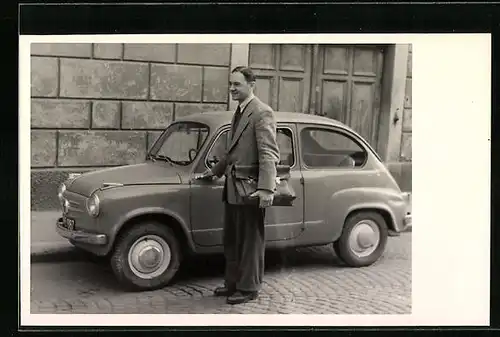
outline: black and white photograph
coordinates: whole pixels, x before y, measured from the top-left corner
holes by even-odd
[[[29,278],[23,277],[29,302],[24,302],[27,315],[75,320],[72,314],[84,314],[90,324],[97,324],[103,315],[128,314],[135,319],[151,319],[156,314],[219,314],[218,325],[227,314],[303,316],[331,315],[345,318],[349,325],[383,322],[414,324],[411,316],[425,311],[414,289],[417,276],[429,276],[422,267],[415,271],[415,254],[431,256],[424,246],[435,244],[441,229],[431,229],[426,215],[421,212],[413,230],[414,189],[430,188],[420,198],[447,191],[432,191],[432,183],[416,183],[412,157],[413,117],[430,105],[415,105],[414,80],[426,65],[413,66],[420,47],[413,37],[309,38],[205,38],[116,37],[39,36],[25,41],[20,61],[28,61],[21,108],[29,135],[26,189],[23,243]],[[436,259],[447,255],[451,246],[461,251],[468,244],[440,236],[446,246],[431,249]],[[427,128],[419,128],[415,137],[426,137]],[[461,293],[461,284],[450,287]]]

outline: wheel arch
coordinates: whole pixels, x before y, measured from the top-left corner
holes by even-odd
[[[333,234],[333,241],[339,238],[344,227],[347,219],[354,214],[361,212],[374,212],[382,216],[387,226],[388,230],[399,232],[406,206],[400,192],[392,189],[382,188],[347,188],[333,194],[330,199],[330,205],[336,205],[326,210],[326,216],[334,225],[335,231]]]
[[[342,230],[342,234],[333,242],[334,251],[338,258],[349,266],[354,267],[362,267],[371,265],[381,258],[386,246],[388,237],[387,232],[390,227],[386,220],[390,218],[390,213],[382,208],[382,209],[374,207],[361,207],[350,211],[347,216]],[[372,213],[372,218],[375,216],[379,218],[377,222],[385,221],[386,225],[380,224],[378,226],[380,230],[379,240],[377,246],[370,246],[360,247],[365,254],[365,249],[374,249],[366,255],[361,256],[356,253],[357,249],[353,248],[350,241],[354,237],[356,242],[360,238],[355,236],[350,236],[357,223],[358,222],[349,221],[349,218],[363,213]],[[351,219],[358,221],[364,217],[362,216],[357,219]]]
[[[389,230],[396,230],[396,226],[394,216],[390,210],[382,205],[359,205],[354,207],[348,211],[344,219],[344,225],[349,217],[364,212],[372,212],[377,213],[382,216]]]
[[[189,233],[186,228],[178,218],[171,214],[157,211],[151,211],[149,212],[142,212],[129,217],[119,226],[113,236],[113,240],[110,246],[109,252],[111,253],[115,248],[117,243],[117,237],[124,232],[143,222],[156,222],[170,228],[174,233],[179,242],[182,254],[190,254],[195,250],[192,242],[189,238]]]

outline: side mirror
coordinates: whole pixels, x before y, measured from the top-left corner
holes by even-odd
[[[211,168],[216,165],[219,161],[220,160],[216,157],[218,156],[213,156],[212,158],[208,159],[207,163],[208,163],[209,168]]]

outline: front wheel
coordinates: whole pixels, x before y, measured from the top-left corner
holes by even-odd
[[[359,212],[347,218],[341,235],[339,239],[333,243],[334,251],[341,260],[351,267],[361,267],[370,265],[377,261],[384,252],[388,236],[388,230],[387,225],[384,219],[380,214],[373,212]]]
[[[164,225],[156,222],[148,222],[133,227],[120,234],[117,240],[116,246],[110,260],[112,269],[119,281],[127,288],[131,290],[153,290],[166,286],[175,275],[180,265],[181,255],[179,243],[172,230]]]

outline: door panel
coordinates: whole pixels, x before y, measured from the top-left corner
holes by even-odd
[[[271,44],[253,44],[250,46],[249,61],[250,67],[257,69],[263,69],[276,70],[275,66],[276,64],[276,46]]]
[[[280,165],[291,165],[291,172],[290,183],[297,196],[292,207],[272,207],[266,210],[266,218],[265,233],[266,241],[278,241],[294,239],[298,237],[303,232],[304,226],[303,219],[304,211],[303,209],[304,201],[303,197],[304,189],[302,181],[302,175],[297,157],[296,142],[294,135],[295,125],[280,125],[277,135],[277,139],[280,150]]]
[[[271,102],[273,97],[274,87],[275,86],[274,81],[274,77],[270,76],[271,77],[264,77],[262,76],[256,79],[256,93],[263,102]]]
[[[201,180],[193,181],[191,185],[191,203],[190,207],[191,213],[191,227],[193,240],[197,245],[206,246],[211,246],[222,245],[223,235],[224,209],[224,205],[222,200],[225,178],[224,176],[214,181],[203,181]]]
[[[304,229],[303,215],[303,205],[304,201],[303,196],[303,186],[301,181],[302,175],[298,168],[291,172],[290,183],[292,187],[297,194],[297,198],[292,207],[271,207],[266,210],[265,227],[265,236],[266,242],[289,240],[298,238],[302,233]]]
[[[302,111],[303,101],[303,89],[304,85],[303,80],[295,78],[290,78],[280,77],[280,85],[279,92],[280,92],[278,105],[280,110],[285,111]]]
[[[280,70],[287,71],[291,71],[306,72],[308,62],[307,58],[309,57],[307,54],[308,50],[307,46],[301,45],[282,45],[279,55],[280,59]]]
[[[378,68],[378,49],[369,48],[354,48],[354,60],[353,58],[354,66],[354,71],[353,76],[368,76],[373,77],[377,76]]]
[[[320,127],[312,125],[299,126],[300,146],[302,150],[302,171],[305,191],[304,198],[305,202],[304,211],[305,234],[308,240],[319,243],[326,242],[341,231],[343,224],[333,220],[335,213],[335,204],[331,204],[331,199],[334,194],[342,190],[357,187],[366,186],[369,180],[373,178],[373,172],[362,167],[367,157],[366,151],[350,138],[346,137],[344,133],[330,127]]]
[[[350,115],[349,125],[358,132],[359,132],[362,137],[368,140],[373,139],[373,127],[372,123],[374,118],[373,114],[374,108],[374,82],[354,82],[352,86],[352,103]]]
[[[255,94],[274,109],[278,111],[297,112],[309,112],[311,81],[311,70],[312,54],[310,45],[300,45],[250,44],[249,66],[253,69],[257,79],[256,83]]]
[[[315,100],[315,113],[338,120],[348,125],[361,134],[367,141],[373,145],[377,144],[377,136],[379,113],[381,82],[383,59],[383,50],[380,46],[338,45],[322,45],[315,49],[313,75],[316,77],[312,79],[317,89]]]
[[[215,181],[193,181],[191,185],[191,201],[190,205],[191,215],[191,227],[193,239],[196,244],[203,246],[217,246],[223,244],[224,205],[222,198],[223,189],[225,178],[223,177]],[[266,213],[265,226],[266,241],[277,241],[293,239],[300,235],[303,230],[303,189],[301,172],[297,162],[292,169],[290,181],[297,195],[296,200],[293,207],[273,207],[268,209]],[[281,154],[281,164],[293,165],[297,157],[292,125],[281,125],[278,129],[277,138]],[[221,157],[225,150],[227,131],[220,135],[210,149],[206,158]]]
[[[324,55],[323,70],[324,74],[343,75],[348,75],[349,69],[349,49],[344,47],[328,46],[324,46]]]
[[[193,240],[197,245],[206,246],[213,246],[222,245],[223,235],[224,209],[224,204],[222,200],[225,177],[224,176],[214,181],[193,180],[191,184],[190,215],[191,213],[191,227]],[[206,156],[206,162],[213,159],[217,160],[221,158],[225,152],[228,143],[229,127],[220,132],[211,146]],[[204,164],[198,171],[202,172],[207,168]]]
[[[322,93],[322,109],[326,114],[327,117],[332,118],[338,120],[345,120],[345,118],[348,90],[348,82],[345,80],[326,80],[323,82]]]

